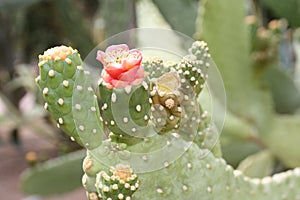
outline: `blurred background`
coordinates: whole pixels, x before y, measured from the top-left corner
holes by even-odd
[[[195,39],[202,39],[208,42],[212,56],[222,74],[227,94],[227,117],[221,137],[223,156],[227,162],[251,177],[262,177],[300,166],[300,92],[300,14],[300,0],[228,0],[57,0],[0,0],[0,198],[15,200],[85,199],[85,194],[81,187],[81,163],[85,153],[60,131],[43,108],[43,100],[34,80],[37,75],[37,56],[50,47],[63,44],[77,48],[83,59],[98,44],[114,34],[133,28],[151,27],[172,29],[183,33]]]

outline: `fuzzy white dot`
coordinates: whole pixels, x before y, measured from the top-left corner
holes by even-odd
[[[80,131],[84,131],[85,129],[83,125],[80,125],[79,128]]]
[[[164,191],[160,188],[159,187],[156,191],[158,192],[156,193],[162,194],[163,192]]]
[[[64,120],[63,122],[63,118],[59,118],[58,120],[59,124],[63,124]]]
[[[158,93],[160,97],[164,97],[166,93],[161,91]]]
[[[180,107],[178,107],[177,110],[178,112],[182,112],[182,108]]]
[[[127,117],[124,117],[123,120],[124,123],[128,123],[128,121],[129,121]]]
[[[164,108],[161,104],[159,107],[160,112],[161,111],[165,110],[164,109]]]
[[[148,157],[145,155],[143,155],[142,158],[144,161],[148,160]]]
[[[104,192],[109,192],[109,187],[108,186],[104,186],[103,189]]]
[[[65,60],[67,64],[71,64],[72,63],[71,59],[67,58]]]
[[[207,188],[207,192],[210,193],[212,193],[212,189],[209,185]]]
[[[149,103],[152,104],[152,102],[153,102],[151,98],[149,98]]]
[[[75,108],[76,110],[80,110],[81,109],[81,105],[79,104],[75,104]]]
[[[168,162],[164,162],[164,167],[168,167],[169,165],[169,163]]]
[[[45,95],[48,94],[49,90],[46,86],[43,90],[43,94]]]
[[[88,87],[88,91],[93,92],[93,88],[92,87]]]
[[[64,104],[64,100],[61,98],[58,99],[58,104],[62,106]]]
[[[111,100],[114,104],[116,102],[117,98],[115,93],[112,93],[111,96]]]
[[[105,102],[102,107],[102,110],[106,110],[108,107],[108,106]]]
[[[69,86],[69,82],[66,80],[63,81],[63,86],[66,87],[68,87]]]
[[[188,190],[188,187],[185,185],[183,185],[182,188],[185,192],[186,191]]]
[[[135,191],[136,189],[136,187],[135,186],[131,186],[130,189],[131,191]]]
[[[51,69],[48,73],[49,77],[54,77],[55,73],[55,71]]]
[[[76,88],[78,91],[82,91],[83,89],[84,88],[80,85],[77,85]]]
[[[136,107],[136,111],[139,112],[141,112],[142,108],[141,105],[137,105]]]
[[[148,90],[148,84],[147,83],[143,81],[143,83],[142,84],[145,90]]]
[[[207,169],[212,169],[211,165],[207,163],[206,166]]]
[[[83,70],[84,70],[82,66],[77,66],[77,69],[82,71]]]
[[[40,76],[36,77],[38,78],[35,78],[35,82],[38,83],[40,80]]]
[[[116,184],[115,183],[112,187],[113,190],[117,190],[118,189],[118,185]]]
[[[124,199],[124,195],[120,193],[119,195],[118,193],[118,199],[120,199],[120,200]]]
[[[124,89],[127,94],[130,94],[131,92],[131,86],[126,86]]]

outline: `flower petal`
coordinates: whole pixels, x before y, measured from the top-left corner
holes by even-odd
[[[126,72],[125,72],[121,74],[120,75],[118,78],[118,79],[123,81],[132,82],[135,78],[137,72],[139,68],[139,66],[136,67],[131,69]]]
[[[127,70],[123,69],[123,67],[116,67],[117,65],[115,64],[113,65],[109,65],[105,66],[105,69],[109,75],[116,79],[118,79],[119,76]]]
[[[104,61],[104,60],[106,56],[106,55],[103,51],[99,50],[97,51],[97,55],[96,59],[102,63],[104,65],[108,64]]]
[[[135,67],[140,65],[142,60],[142,56],[141,52],[135,49],[129,51],[129,55],[127,59],[125,60],[124,61],[124,67],[127,71],[128,70]]]
[[[129,47],[125,44],[121,44],[117,45],[112,45],[108,47],[105,51],[105,53],[109,53],[116,50],[120,51],[118,50],[125,51],[129,51]]]

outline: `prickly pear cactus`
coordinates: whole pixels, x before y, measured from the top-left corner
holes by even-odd
[[[52,116],[57,122],[57,126],[66,132],[70,136],[72,140],[88,148],[96,148],[101,142],[102,129],[99,122],[99,111],[97,101],[95,97],[94,92],[89,79],[89,72],[84,70],[82,61],[78,52],[70,47],[62,46],[49,49],[39,56],[39,63],[40,75],[35,79],[42,92],[45,100],[44,108],[49,111]],[[95,140],[90,140],[91,138],[95,138]],[[91,141],[91,143],[85,142],[86,141]],[[83,118],[87,121],[82,121]],[[80,121],[84,123],[79,123]]]
[[[149,88],[148,84],[144,80],[143,85],[139,86],[128,86],[124,88],[120,89],[113,89],[107,88],[102,81],[99,85],[100,93],[100,97],[102,101],[101,108],[104,123],[109,130],[109,136],[120,142],[123,141],[127,141],[127,143],[131,143],[136,140],[134,136],[138,133],[138,128],[142,126],[146,126],[148,122],[149,118],[149,111],[150,107],[149,98]],[[119,116],[115,113],[123,113],[121,117],[117,118],[113,116]],[[126,107],[122,104],[125,102],[130,107]]]
[[[98,108],[98,100],[94,93],[88,71],[84,70],[83,64],[77,51],[65,46],[57,47],[47,50],[40,58],[40,76],[36,79],[46,102],[45,107],[57,121],[59,126],[77,142],[87,148],[87,155],[83,162],[84,174],[82,178],[82,183],[85,189],[89,200],[173,199],[218,199],[222,200],[247,199],[300,199],[300,168],[290,171],[261,179],[253,179],[246,177],[239,171],[233,169],[222,159],[218,139],[219,133],[214,127],[209,115],[202,107],[198,97],[204,87],[208,74],[207,69],[212,62],[206,43],[197,41],[191,47],[188,54],[178,63],[169,62],[165,64],[161,58],[152,58],[143,61],[142,53],[136,49],[130,50],[126,44],[109,46],[105,52],[98,50],[97,59],[104,66],[98,83],[100,108]],[[107,133],[105,138],[102,133]]]

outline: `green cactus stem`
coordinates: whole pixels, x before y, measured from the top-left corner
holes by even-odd
[[[113,139],[119,142],[123,142],[127,144],[131,144],[136,142],[142,137],[140,129],[147,126],[150,117],[149,116],[150,105],[149,98],[149,85],[145,80],[141,85],[137,86],[128,86],[124,88],[115,88],[113,89],[107,88],[103,82],[99,83],[100,98],[102,103],[101,107],[102,117],[103,122],[109,130],[109,136]]]
[[[49,111],[52,116],[57,122],[57,126],[63,130],[70,136],[72,140],[88,148],[95,148],[101,144],[102,129],[100,125],[99,118],[100,115],[97,102],[90,81],[89,72],[84,70],[82,61],[78,52],[70,47],[62,46],[49,49],[39,56],[40,75],[35,79],[38,85],[43,94],[44,99],[46,102],[44,108]],[[81,117],[87,120],[82,122],[82,124],[79,123]]]
[[[200,93],[204,86],[205,81],[208,77],[207,72],[207,68],[210,66],[211,58],[208,47],[206,42],[201,41],[198,41],[194,42],[189,50],[190,54],[184,57],[180,63],[176,67],[176,69],[183,79],[187,81],[191,87],[193,87],[197,95]]]

